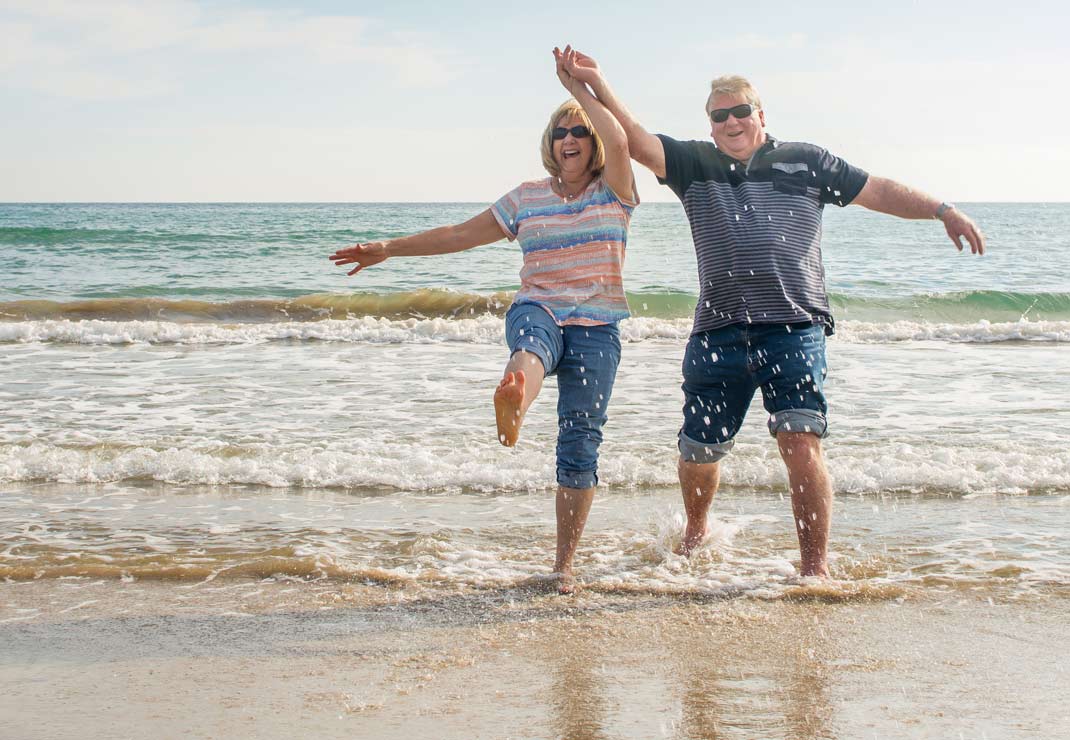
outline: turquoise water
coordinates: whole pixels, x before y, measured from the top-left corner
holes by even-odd
[[[336,248],[356,242],[392,237],[470,218],[485,204],[76,204],[0,205],[0,261],[4,266],[0,303],[22,300],[68,301],[123,298],[154,298],[224,302],[253,299],[290,299],[313,295],[389,294],[433,288],[485,295],[518,287],[519,247],[504,241],[464,253],[389,262],[349,279],[325,259]],[[901,220],[855,208],[826,208],[824,253],[829,291],[840,313],[863,312],[866,319],[917,317],[996,320],[1070,318],[1070,204],[963,204],[987,234],[989,253],[980,259],[956,252],[939,223]],[[692,307],[697,283],[694,255],[686,220],[679,204],[645,204],[635,213],[624,275],[636,315],[686,316]]]

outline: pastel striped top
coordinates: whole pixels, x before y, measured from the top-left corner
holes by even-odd
[[[596,177],[575,200],[567,201],[553,191],[551,178],[522,183],[493,204],[491,211],[510,241],[518,239],[523,255],[520,289],[514,299],[515,304],[538,304],[551,314],[558,325],[601,325],[618,321],[630,315],[621,278],[630,217],[638,202],[624,201],[611,190],[601,177]]]

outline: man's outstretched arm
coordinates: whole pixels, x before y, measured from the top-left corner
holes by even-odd
[[[663,144],[659,138],[647,132],[624,105],[619,101],[606,81],[594,59],[582,53],[575,51],[566,69],[571,76],[588,85],[595,96],[617,120],[626,133],[631,157],[659,177],[664,178],[666,174],[665,156]],[[566,47],[566,54],[572,48]]]
[[[984,236],[974,222],[965,214],[953,206],[948,207],[938,215],[942,202],[920,191],[913,190],[902,184],[887,178],[870,176],[866,184],[852,202],[872,210],[908,219],[920,219],[939,218],[943,223],[948,235],[961,252],[964,247],[961,238],[967,239],[973,254],[984,254],[985,248]]]

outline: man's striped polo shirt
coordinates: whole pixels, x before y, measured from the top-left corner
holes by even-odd
[[[869,175],[814,144],[779,141],[770,136],[746,165],[721,152],[711,141],[679,141],[659,134],[665,149],[666,176],[658,181],[669,186],[682,201],[690,223],[697,256],[700,288],[692,334],[734,324],[820,323],[832,334],[833,321],[828,301],[821,252],[822,211],[826,204],[847,205],[860,193]]]

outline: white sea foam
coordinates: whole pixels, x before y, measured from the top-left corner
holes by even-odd
[[[0,342],[99,345],[167,344],[195,345],[250,344],[283,341],[314,341],[391,344],[455,342],[481,344],[500,344],[504,342],[503,319],[486,314],[472,318],[393,319],[365,317],[351,319],[297,322],[224,324],[214,323],[180,323],[159,321],[45,320],[0,323]],[[852,343],[882,343],[924,341],[987,343],[1013,341],[1070,342],[1070,321],[1021,321],[997,323],[983,321],[967,324],[958,324],[900,321],[890,323],[843,321],[837,323],[837,340]],[[692,323],[689,318],[666,319],[636,317],[622,322],[621,332],[624,342],[639,342],[652,339],[687,339]]]
[[[127,448],[60,446],[38,442],[30,445],[0,445],[0,482],[37,481],[88,483],[147,480],[183,485],[256,485],[274,487],[503,492],[553,490],[554,484],[553,454],[518,454],[496,449],[470,449],[460,445],[397,445],[365,443],[346,450],[294,447],[283,449],[262,448],[224,454],[185,449],[140,446]],[[983,492],[1016,493],[1070,488],[1070,459],[1059,450],[1009,442],[986,448],[896,445],[828,446],[828,464],[838,493],[855,494],[931,490],[965,494]],[[600,485],[611,488],[676,486],[676,456],[672,449],[659,450],[653,456],[606,444],[599,466]],[[735,489],[785,491],[786,479],[781,461],[764,446],[753,445],[754,449],[738,448],[723,466],[722,483]]]
[[[939,341],[973,343],[988,343],[1012,341],[1057,342],[1070,342],[1070,321],[1033,321],[1022,319],[1015,322],[991,322],[983,320],[974,323],[962,324],[899,321],[888,323],[845,321],[837,323],[837,335],[842,341],[864,343],[879,343],[921,341]]]

